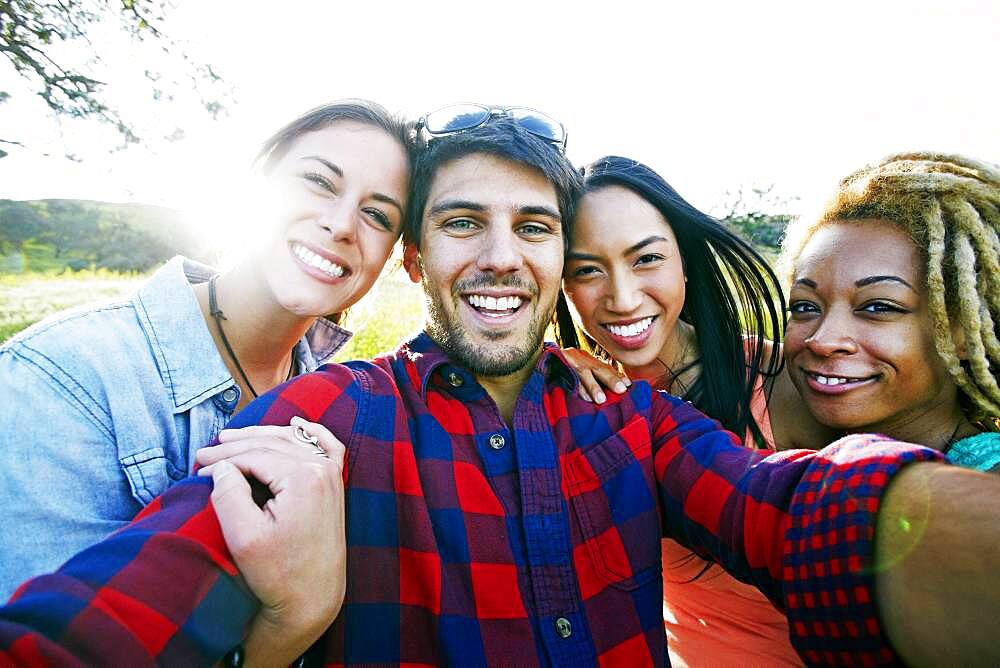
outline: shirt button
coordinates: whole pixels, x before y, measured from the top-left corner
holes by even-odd
[[[555,622],[555,627],[558,634],[561,638],[565,639],[570,637],[572,633],[572,629],[570,621],[564,617],[560,617]]]
[[[223,400],[229,403],[234,402],[238,399],[239,395],[238,390],[232,387],[225,390],[222,395]]]
[[[461,375],[455,372],[449,372],[448,376],[448,380],[449,384],[453,387],[460,387],[465,383]]]
[[[499,450],[503,448],[505,444],[505,438],[500,434],[493,434],[489,440],[490,447],[495,450]]]

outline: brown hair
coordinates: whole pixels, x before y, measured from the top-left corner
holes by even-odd
[[[334,123],[341,121],[352,121],[373,126],[381,129],[394,138],[405,148],[411,163],[413,159],[414,143],[412,139],[412,123],[392,114],[376,103],[362,99],[344,99],[313,108],[285,125],[264,142],[257,156],[257,161],[263,174],[269,173],[275,164],[283,157],[294,142],[303,135],[323,129]]]
[[[416,150],[413,138],[413,123],[389,112],[379,104],[367,100],[351,98],[340,100],[313,108],[288,123],[265,141],[257,155],[256,164],[261,173],[268,174],[300,137],[311,132],[319,131],[337,122],[352,121],[379,128],[398,141],[405,151],[411,170],[416,156]],[[338,325],[345,323],[349,308],[340,312],[327,315],[326,319]],[[404,210],[404,222],[408,216]]]

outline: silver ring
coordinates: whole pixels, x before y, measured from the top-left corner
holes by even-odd
[[[310,434],[300,425],[294,425],[293,435],[296,440],[312,448],[314,454],[325,457],[327,457],[327,453],[318,444],[318,437]]]

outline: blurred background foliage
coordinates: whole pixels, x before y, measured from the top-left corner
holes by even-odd
[[[119,272],[146,272],[178,252],[201,260],[206,252],[194,231],[182,223],[178,212],[168,208],[137,204],[115,204],[77,200],[54,199],[31,201],[0,200],[0,273],[51,273],[65,270],[102,269]]]

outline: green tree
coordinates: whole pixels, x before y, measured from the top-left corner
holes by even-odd
[[[227,95],[220,90],[221,79],[209,65],[197,63],[163,30],[164,16],[170,5],[168,0],[0,0],[0,51],[31,91],[42,98],[56,117],[92,119],[109,124],[117,130],[124,146],[143,141],[132,119],[124,117],[108,100],[105,90],[106,82],[92,76],[91,71],[101,71],[104,60],[101,43],[88,37],[99,24],[112,22],[132,40],[147,43],[169,54],[174,63],[180,61],[184,74],[180,77],[166,77],[158,70],[146,69],[144,73],[153,100],[172,99],[177,95],[198,95],[206,111],[214,116],[223,111]],[[87,43],[87,68],[74,60],[66,46]],[[0,137],[0,159],[8,154],[1,147],[22,144],[12,137]],[[0,104],[12,97],[9,91],[0,90]],[[168,135],[176,137],[183,134],[179,128],[174,128]]]
[[[5,255],[13,253],[21,253],[25,243],[39,237],[46,231],[47,223],[45,216],[35,207],[25,202],[5,200],[0,200],[0,253]]]
[[[777,197],[773,192],[774,185],[764,188],[751,188],[748,192],[741,188],[736,191],[727,193],[728,202],[720,219],[725,225],[751,243],[767,257],[773,257],[779,249],[784,229],[794,216],[785,212],[789,208],[790,200]]]
[[[120,213],[115,213],[101,222],[100,246],[94,249],[94,261],[96,265],[116,271],[143,271],[158,262],[170,257],[172,252],[162,240],[144,232],[129,224]]]
[[[45,235],[41,237],[40,241],[52,247],[55,257],[66,261],[71,268],[76,269],[85,268],[93,264],[96,253],[101,244],[100,223],[100,213],[94,206],[71,200],[48,200],[43,203],[49,216],[49,225]]]

